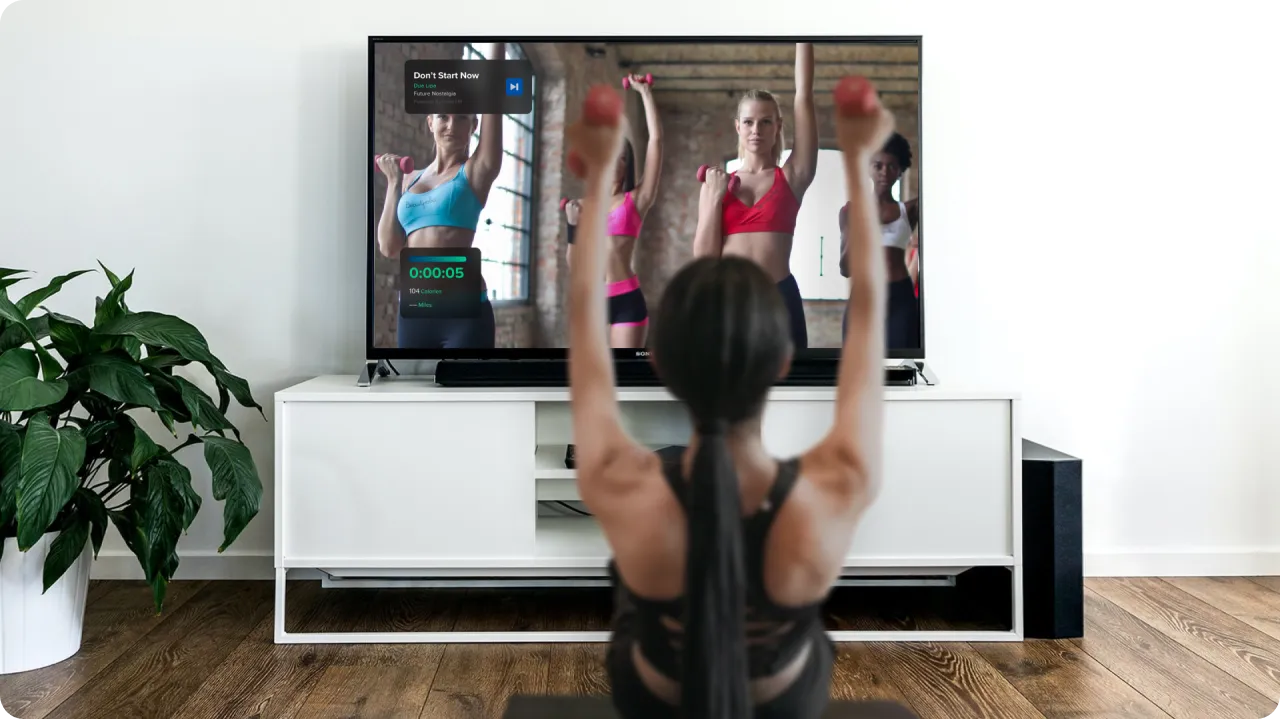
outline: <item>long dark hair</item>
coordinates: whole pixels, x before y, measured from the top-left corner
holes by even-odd
[[[621,185],[621,191],[625,193],[634,191],[638,182],[636,174],[636,162],[634,149],[629,139],[624,139],[623,158],[624,156],[624,175]]]
[[[685,583],[686,607],[681,677],[682,715],[704,719],[742,719],[752,714],[748,685],[745,627],[743,546],[740,491],[726,436],[738,423],[758,417],[771,386],[778,380],[792,350],[787,312],[774,283],[759,265],[742,257],[700,258],[684,266],[667,287],[655,316],[652,349],[658,373],[669,390],[687,406],[699,436],[687,493],[688,549]]]

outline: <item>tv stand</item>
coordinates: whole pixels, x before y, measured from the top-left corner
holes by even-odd
[[[607,642],[608,631],[421,632],[289,631],[284,591],[291,577],[321,572],[326,587],[529,586],[580,586],[608,581],[609,547],[594,518],[543,511],[545,503],[580,501],[573,468],[566,467],[567,449],[574,444],[570,391],[562,387],[442,388],[426,377],[392,377],[358,389],[352,376],[323,376],[274,394],[275,639],[276,643],[525,642]],[[885,389],[883,483],[875,504],[865,513],[842,567],[841,581],[955,581],[970,568],[1007,575],[1012,589],[1002,601],[1001,623],[965,630],[832,631],[833,641],[1006,641],[1023,639],[1021,448],[1017,393],[917,385]],[[791,457],[808,449],[830,429],[836,391],[829,387],[788,386],[771,391],[760,428],[766,450],[774,457]],[[623,423],[634,440],[658,449],[687,444],[692,428],[685,407],[661,387],[623,387],[616,392]]]

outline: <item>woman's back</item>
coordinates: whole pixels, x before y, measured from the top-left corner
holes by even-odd
[[[733,257],[695,259],[680,270],[666,286],[651,337],[650,352],[663,385],[687,408],[694,430],[681,468],[665,472],[657,456],[629,437],[621,422],[609,349],[603,332],[604,302],[599,283],[609,197],[606,172],[620,145],[621,102],[609,88],[593,87],[584,106],[585,122],[570,127],[571,165],[584,168],[587,188],[570,286],[570,374],[578,492],[599,523],[613,551],[619,603],[609,662],[615,704],[623,716],[684,716],[714,719],[785,716],[797,719],[817,717],[828,700],[833,648],[821,622],[820,605],[840,571],[859,517],[871,501],[879,472],[883,402],[883,262],[876,263],[869,193],[861,176],[862,153],[879,144],[892,123],[865,82],[847,81],[837,87],[836,100],[845,116],[837,120],[851,201],[850,257],[853,262],[848,332],[838,377],[832,429],[798,460],[776,462],[764,450],[760,429],[770,389],[789,372],[793,351],[788,310],[766,271],[751,260]]]
[[[830,586],[823,572],[807,572],[803,567],[824,564],[820,547],[808,544],[808,538],[786,530],[786,525],[825,521],[792,496],[802,484],[799,458],[774,463],[772,476],[749,472],[756,479],[743,488],[744,510],[741,521],[743,569],[743,618],[749,690],[758,717],[809,715],[825,704],[834,652],[823,626],[820,608]],[[651,716],[660,709],[670,713],[679,702],[686,597],[683,586],[687,549],[680,546],[685,543],[687,480],[680,466],[667,465],[660,473],[663,480],[648,498],[649,488],[637,489],[644,512],[618,505],[599,517],[619,555],[610,566],[616,596],[609,667],[616,698],[625,696],[625,707],[643,707],[643,711],[622,710],[626,716]],[[662,700],[664,706],[646,704],[646,694]],[[626,516],[647,518],[642,523],[621,519]],[[780,518],[785,517],[783,531],[777,531]],[[810,561],[794,562],[796,556],[806,556]],[[779,595],[793,596],[781,602]]]

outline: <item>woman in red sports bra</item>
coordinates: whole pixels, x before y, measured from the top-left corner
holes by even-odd
[[[607,217],[607,231],[610,238],[610,250],[605,267],[611,347],[616,348],[645,348],[649,319],[648,308],[633,266],[634,253],[643,220],[656,199],[662,164],[662,128],[650,85],[635,75],[629,75],[629,87],[639,93],[644,106],[647,124],[648,140],[643,177],[637,181],[635,155],[631,142],[626,139],[616,165],[612,188],[611,210]],[[575,236],[581,209],[581,200],[575,199],[566,204],[567,236],[570,247],[567,258],[572,263]]]
[[[779,287],[791,319],[793,343],[798,350],[808,347],[807,330],[799,287],[789,267],[796,220],[805,193],[815,178],[818,155],[818,135],[813,92],[814,59],[812,43],[797,43],[795,60],[794,147],[784,165],[778,165],[785,147],[784,119],[774,95],[760,90],[749,91],[740,99],[735,126],[738,134],[739,186],[735,193],[727,193],[728,175],[718,167],[708,169],[700,197],[698,223],[694,241],[694,257],[742,256],[759,263]]]

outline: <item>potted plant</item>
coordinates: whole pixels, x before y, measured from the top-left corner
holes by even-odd
[[[0,675],[58,663],[79,650],[90,561],[97,556],[109,524],[114,525],[140,564],[158,612],[162,611],[166,589],[179,565],[176,544],[200,511],[202,502],[183,460],[196,450],[181,451],[199,443],[212,474],[213,497],[222,503],[225,551],[258,512],[263,489],[254,461],[226,414],[232,400],[263,415],[245,380],[229,372],[194,326],[172,315],[129,309],[124,300],[133,280],[133,272],[122,279],[100,264],[111,289],[97,301],[91,324],[47,310],[42,304],[87,269],[56,277],[46,285],[11,301],[9,289],[26,279],[24,270],[0,269],[0,539],[0,614],[22,607],[23,619],[0,618]],[[137,421],[149,413],[173,436],[153,438]],[[201,378],[189,372],[200,367],[211,381],[218,401],[196,384]]]

